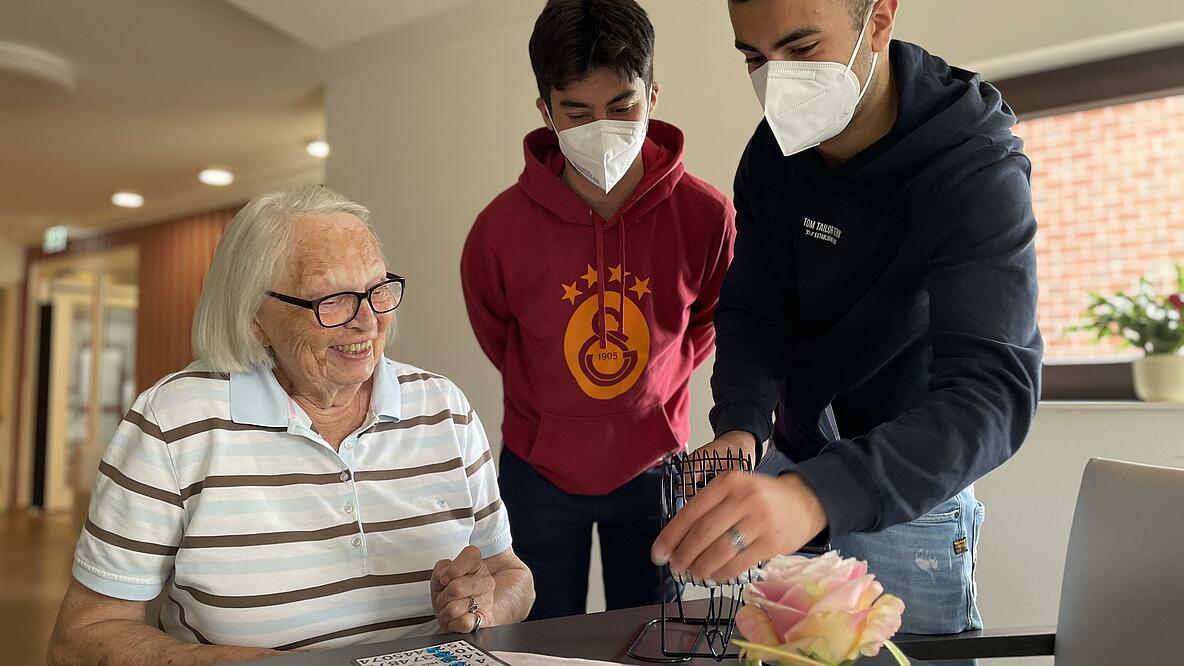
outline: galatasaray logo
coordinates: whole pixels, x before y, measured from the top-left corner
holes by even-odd
[[[650,332],[645,318],[638,305],[646,294],[650,294],[649,279],[640,279],[627,272],[623,274],[620,266],[610,268],[610,279],[605,288],[603,317],[600,308],[597,272],[589,265],[586,274],[569,285],[563,284],[564,296],[575,308],[567,326],[564,341],[564,350],[568,368],[579,386],[589,397],[605,400],[620,396],[634,385],[648,363],[650,350]],[[625,290],[626,296],[622,303],[621,288],[626,281],[634,283]]]

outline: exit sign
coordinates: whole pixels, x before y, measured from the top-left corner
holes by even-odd
[[[43,236],[42,250],[47,254],[59,252],[65,249],[67,245],[67,228],[62,225],[57,225],[46,229]]]

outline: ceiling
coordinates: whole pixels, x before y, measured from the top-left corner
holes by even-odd
[[[304,153],[304,143],[324,133],[323,86],[330,52],[474,0],[355,0],[331,3],[320,0],[0,0],[0,41],[38,49],[73,66],[75,85],[29,86],[29,80],[0,71],[0,242],[37,243],[46,227],[65,223],[73,236],[151,222],[241,202],[262,191],[287,185],[322,181],[325,163]],[[209,165],[225,165],[236,173],[236,184],[223,189],[201,185],[196,172]],[[111,205],[112,192],[126,187],[144,194],[147,205],[134,211]]]
[[[350,0],[346,2],[329,3],[324,0],[223,0],[267,23],[304,44],[319,51],[330,51],[415,22],[476,0]]]

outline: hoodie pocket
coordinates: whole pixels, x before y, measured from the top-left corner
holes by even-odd
[[[580,495],[606,495],[660,462],[664,456],[682,447],[675,437],[663,407],[656,404],[651,406],[614,414],[596,416],[569,416],[543,412],[533,447],[526,461],[565,492]]]

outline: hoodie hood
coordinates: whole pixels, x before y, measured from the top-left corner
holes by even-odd
[[[555,133],[544,126],[531,132],[524,138],[525,167],[519,178],[519,185],[528,197],[551,212],[561,222],[589,227],[593,222],[589,206],[563,182],[561,177],[566,164]],[[644,165],[644,175],[633,194],[610,220],[602,220],[610,229],[623,219],[636,220],[670,196],[685,171],[682,161],[684,138],[682,132],[672,125],[651,118],[640,157]]]
[[[981,79],[979,74],[948,65],[944,60],[911,43],[892,40],[889,51],[894,83],[897,89],[897,119],[889,133],[846,163],[825,171],[818,179],[821,185],[853,185],[881,179],[899,181],[973,139],[988,138],[997,145],[1020,144],[1009,130],[1017,121],[997,88]],[[820,159],[814,151],[808,151],[809,158]]]

